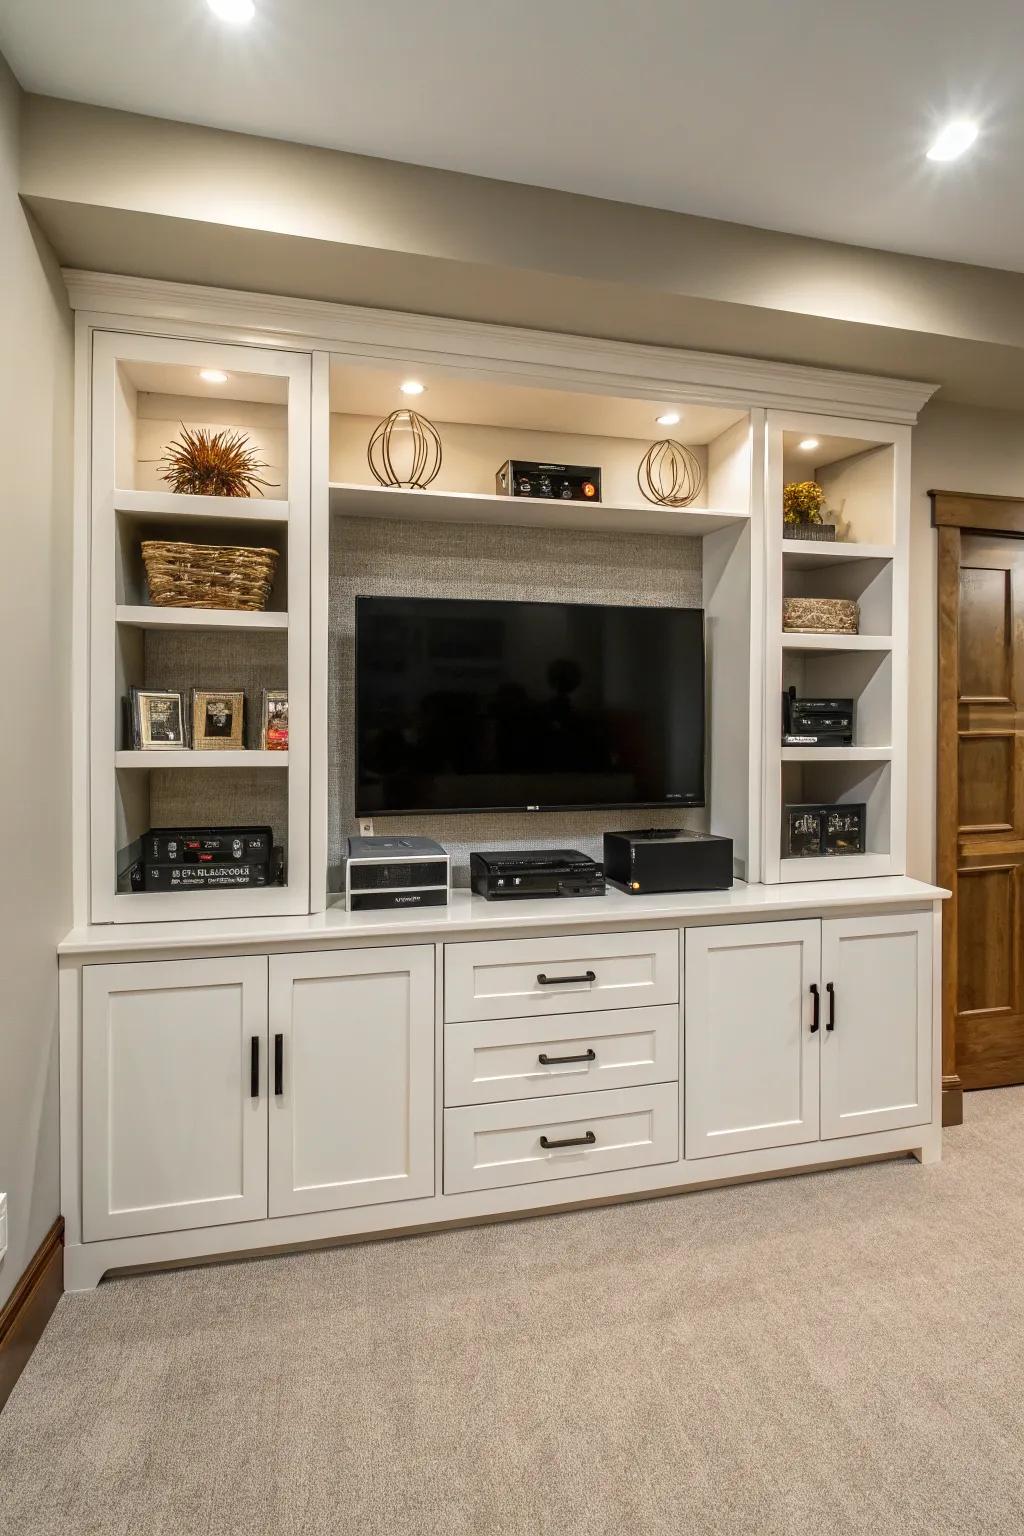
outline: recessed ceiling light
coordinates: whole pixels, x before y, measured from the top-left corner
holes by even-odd
[[[223,371],[215,369],[202,369],[199,375],[202,380],[211,384],[222,384],[227,382],[229,377],[227,373]]]
[[[657,424],[665,426],[670,426],[678,424],[681,418],[679,412],[675,411],[669,411],[660,415],[656,418]]]
[[[940,132],[926,153],[930,160],[943,162],[958,159],[975,141],[979,132],[977,124],[965,119],[950,121]]]
[[[411,396],[418,396],[425,392],[425,386],[421,382],[413,380],[406,380],[399,386],[400,390],[403,394]]]
[[[209,7],[221,20],[234,24],[245,24],[252,20],[255,13],[255,6],[252,0],[207,0]]]
[[[819,440],[813,437],[809,437],[799,442],[799,449],[806,451],[811,451],[819,447]]]

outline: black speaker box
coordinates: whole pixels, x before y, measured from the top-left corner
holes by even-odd
[[[733,844],[730,838],[680,829],[652,829],[604,834],[604,862],[606,879],[631,894],[643,894],[730,888],[733,883]]]

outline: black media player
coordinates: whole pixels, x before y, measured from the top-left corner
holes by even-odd
[[[470,861],[471,883],[473,891],[489,900],[587,896],[605,895],[604,866],[576,850],[518,850],[490,852],[472,852]]]

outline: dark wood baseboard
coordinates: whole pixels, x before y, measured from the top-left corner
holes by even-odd
[[[943,1078],[942,1091],[942,1127],[951,1127],[963,1124],[963,1087],[959,1077]]]
[[[0,1313],[0,1411],[5,1404],[63,1293],[63,1218],[57,1218]]]

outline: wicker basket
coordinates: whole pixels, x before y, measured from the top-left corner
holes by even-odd
[[[823,598],[789,597],[783,600],[783,627],[785,631],[846,634],[857,634],[859,630],[859,604],[854,600],[842,598]]]
[[[279,552],[266,548],[194,544],[175,541],[143,540],[141,548],[151,603],[157,606],[254,611],[265,610],[272,588]]]
[[[815,523],[808,521],[799,521],[784,524],[783,535],[784,539],[796,539],[808,541],[831,542],[836,541],[836,528],[834,524],[822,523]]]

